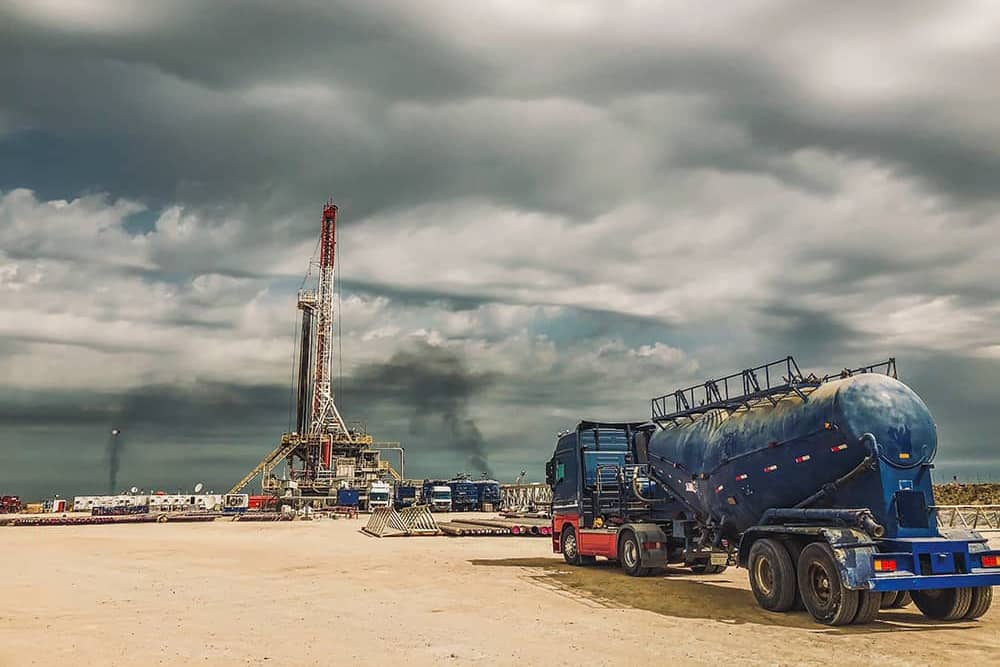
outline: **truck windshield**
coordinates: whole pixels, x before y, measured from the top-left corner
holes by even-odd
[[[450,492],[432,492],[432,500],[450,500]]]
[[[388,493],[382,492],[374,492],[370,494],[370,499],[374,501],[388,501]]]

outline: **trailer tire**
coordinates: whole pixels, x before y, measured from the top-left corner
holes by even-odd
[[[899,609],[911,604],[912,600],[909,591],[892,591],[883,593],[881,608],[886,609]]]
[[[952,621],[961,619],[970,611],[972,600],[973,589],[968,587],[959,588],[918,590],[912,592],[912,597],[915,604],[922,613],[929,618],[946,621]]]
[[[977,619],[983,615],[989,610],[993,600],[993,590],[992,586],[982,586],[972,588],[972,597],[969,611],[965,614],[963,618],[969,620]]]
[[[765,537],[754,542],[750,550],[747,564],[751,588],[759,605],[768,611],[781,612],[789,611],[795,603],[796,589],[796,576],[795,567],[788,552],[781,543]]]
[[[641,549],[638,539],[633,531],[629,530],[623,533],[618,542],[618,559],[624,572],[628,575],[638,577],[647,576],[650,572],[650,568],[642,567],[641,554]]]
[[[860,625],[870,624],[876,617],[881,606],[882,594],[878,592],[868,591],[863,590],[859,592],[859,602],[858,609],[851,624]]]
[[[824,542],[813,542],[804,547],[799,557],[797,581],[806,608],[816,621],[825,625],[838,626],[851,623],[857,614],[859,601],[858,591],[846,588],[841,581],[831,548]]]

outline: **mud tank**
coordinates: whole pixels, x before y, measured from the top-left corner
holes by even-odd
[[[897,379],[895,360],[825,376],[803,375],[792,356],[652,399],[649,422],[581,422],[575,430],[561,434],[546,474],[553,489],[553,548],[573,564],[587,564],[598,556],[618,560],[628,575],[646,575],[677,562],[697,573],[712,573],[734,564],[747,568],[752,590],[761,607],[780,613],[804,606],[816,620],[829,625],[864,624],[874,619],[880,609],[914,603],[928,617],[941,620],[974,619],[986,612],[992,601],[992,586],[1000,584],[1000,557],[977,532],[938,529],[931,476],[938,442],[932,414],[917,394]]]

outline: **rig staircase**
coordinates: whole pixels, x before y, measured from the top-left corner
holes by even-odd
[[[283,438],[281,443],[263,459],[243,478],[232,487],[228,492],[230,494],[238,493],[258,474],[289,456],[292,452],[299,444],[297,439],[287,439]]]

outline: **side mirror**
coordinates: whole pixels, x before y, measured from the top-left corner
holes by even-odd
[[[546,482],[549,486],[553,486],[555,482],[555,464],[554,460],[551,460],[546,463]]]

